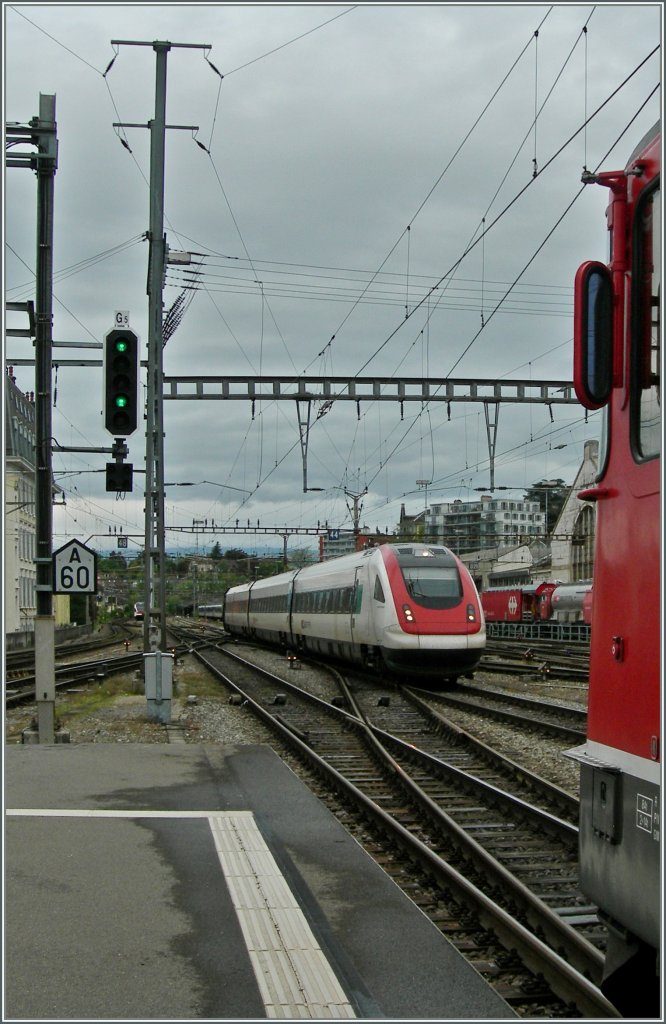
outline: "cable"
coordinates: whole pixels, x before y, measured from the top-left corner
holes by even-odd
[[[357,9],[358,5],[353,6],[330,19],[271,50],[225,73],[224,77],[228,77],[233,74],[250,66],[255,63],[261,61],[311,34],[315,32]]]
[[[418,302],[408,316],[413,316],[431,294],[450,276],[481,240],[487,234],[492,230],[522,196],[584,129],[586,125],[581,125],[558,149],[538,172],[536,177],[531,178],[495,218],[477,239],[469,245],[447,272],[440,277],[438,284],[433,287],[427,295]],[[610,101],[657,51],[660,47],[655,47],[637,67],[607,98],[588,119],[588,123],[593,120]],[[358,375],[364,370],[392,339],[404,325],[404,320],[394,329],[358,371]],[[632,120],[636,117],[658,89],[657,85],[654,90],[650,93]]]

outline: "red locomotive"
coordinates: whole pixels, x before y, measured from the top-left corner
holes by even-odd
[[[576,395],[586,408],[604,410],[598,480],[578,497],[597,503],[594,602],[592,615],[587,743],[569,753],[581,764],[580,866],[582,888],[600,909],[608,926],[608,941],[602,989],[625,1017],[659,1016],[659,971],[662,897],[660,883],[660,637],[660,453],[661,449],[660,334],[661,233],[660,172],[661,131],[658,124],[637,147],[624,170],[585,175],[584,179],[609,189],[610,263],[586,262],[578,270],[575,283],[574,374]]]

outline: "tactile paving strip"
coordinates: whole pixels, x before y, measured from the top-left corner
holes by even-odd
[[[308,1019],[355,1018],[355,1014],[258,828],[251,812],[235,812],[208,816],[219,858],[246,943],[268,1017]]]

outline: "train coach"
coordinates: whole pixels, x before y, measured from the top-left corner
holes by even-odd
[[[446,547],[414,544],[386,544],[264,579],[231,588],[225,595],[223,617],[226,630],[237,637],[279,644],[290,650],[337,659],[367,667],[451,684],[459,676],[473,673],[485,648],[485,620],[476,587],[465,565]]]
[[[491,587],[481,592],[480,596],[489,630],[497,633],[496,624],[536,624],[547,623],[553,626],[560,623],[576,623],[588,627],[591,622],[592,594],[592,582],[588,580],[569,584],[550,581],[507,587]]]
[[[492,587],[482,591],[480,595],[485,617],[487,622],[533,622],[548,619],[551,615],[550,597],[558,584],[549,582],[542,582],[522,586],[518,585],[509,587]]]

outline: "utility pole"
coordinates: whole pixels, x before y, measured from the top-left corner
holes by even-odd
[[[429,539],[429,535],[426,524],[426,519],[428,512],[428,487],[433,481],[429,479],[419,479],[415,481],[419,488],[423,487],[425,491],[424,518],[423,540],[426,544]]]
[[[164,342],[163,319],[163,291],[167,252],[164,230],[164,205],[167,57],[172,48],[200,49],[210,51],[210,45],[188,44],[175,44],[165,41],[143,42],[112,40],[112,45],[152,46],[156,56],[155,115],[148,125],[124,125],[117,123],[113,127],[149,127],[151,140],[150,182],[149,261],[148,287],[149,309],[146,426],[145,543],[144,554],[144,652],[167,651],[166,620],[165,526],[163,381],[163,354]],[[198,126],[171,126],[167,127],[196,131]]]
[[[163,284],[166,259],[163,223],[167,52],[171,44],[155,42],[156,62],[155,116],[150,125],[151,144],[150,177],[149,268],[148,288],[149,306],[146,452],[144,579],[144,651],[166,651],[165,542],[164,527],[164,443],[163,404],[158,398],[163,376]]]
[[[7,159],[7,165],[29,167],[36,172],[38,185],[35,320],[35,359],[36,427],[35,450],[36,485],[36,614],[34,622],[35,634],[35,692],[37,707],[38,737],[39,743],[53,743],[55,739],[55,623],[53,605],[53,575],[52,542],[53,520],[52,427],[51,398],[53,319],[52,314],[54,194],[54,182],[57,166],[58,146],[55,115],[55,95],[40,95],[39,117],[31,119],[29,126],[8,126],[6,134],[17,142],[37,146],[37,154],[12,154]]]
[[[360,530],[360,515],[362,507],[359,503],[361,498],[365,496],[368,492],[367,486],[360,494],[354,494],[345,488],[345,498],[352,498],[353,510],[347,501],[347,506],[351,516],[352,516],[353,527],[353,531],[355,538],[358,537]]]

